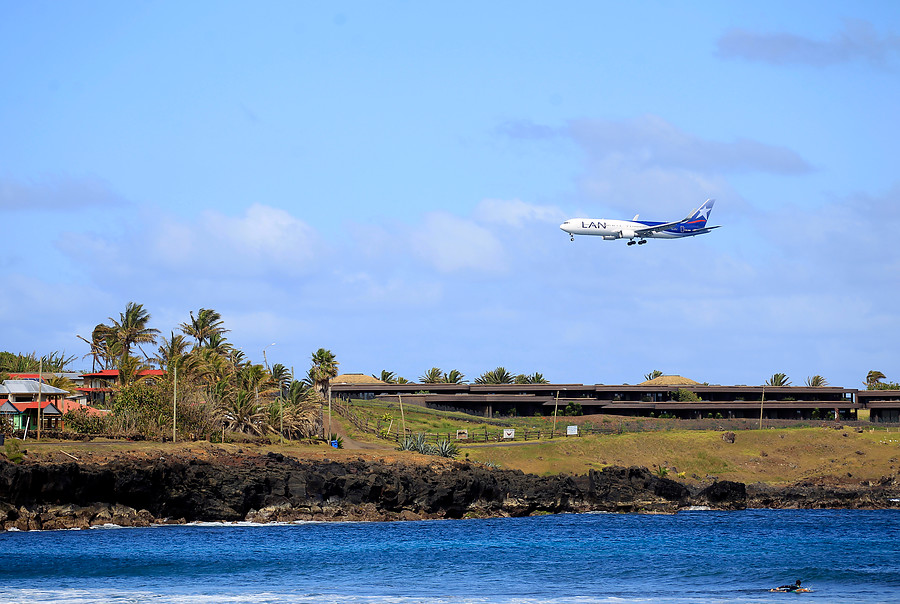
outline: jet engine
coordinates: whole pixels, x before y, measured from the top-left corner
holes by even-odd
[[[622,230],[619,234],[620,237],[623,238],[631,239],[635,238],[636,234],[633,230]]]

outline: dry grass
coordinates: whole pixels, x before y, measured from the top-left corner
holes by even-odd
[[[610,465],[637,465],[652,468],[660,465],[670,469],[670,478],[684,471],[686,480],[705,480],[711,476],[748,483],[761,482],[780,484],[829,477],[842,481],[876,480],[883,476],[896,473],[900,463],[900,432],[837,430],[829,428],[799,428],[793,429],[739,431],[733,444],[722,440],[722,431],[681,431],[630,433],[618,435],[575,438],[545,443],[487,447],[470,447],[465,450],[472,460],[497,463],[502,466],[539,474],[580,473]]]
[[[495,462],[503,467],[543,475],[562,473],[578,474],[610,465],[669,467],[669,477],[676,478],[679,472],[684,472],[686,482],[707,480],[711,477],[748,483],[784,484],[813,479],[856,483],[897,473],[900,468],[900,430],[884,430],[811,427],[801,428],[735,431],[735,443],[724,442],[721,431],[674,430],[577,437],[540,442],[467,446],[461,450],[471,461]],[[291,442],[262,445],[240,443],[221,445],[204,442],[178,443],[107,441],[80,442],[66,441],[25,442],[29,461],[72,462],[70,455],[84,461],[101,462],[121,456],[151,459],[169,456],[186,456],[202,459],[221,458],[226,455],[277,452],[303,459],[353,459],[361,457],[434,464],[434,459],[396,451],[394,445],[361,433],[337,416],[333,416],[333,431],[343,436],[346,448],[338,451],[323,443]]]

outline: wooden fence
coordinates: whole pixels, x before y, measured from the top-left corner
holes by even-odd
[[[465,430],[465,435],[451,432],[441,433],[425,433],[426,442],[436,442],[445,440],[459,444],[474,443],[522,442],[562,438],[575,438],[588,435],[604,435],[640,432],[679,430],[751,430],[760,428],[758,420],[745,418],[688,420],[684,419],[662,419],[644,420],[632,417],[623,417],[619,420],[607,421],[598,425],[588,422],[581,422],[577,427],[577,435],[567,435],[567,417],[560,417],[556,427],[538,429],[517,427],[510,433],[508,428],[482,428]],[[332,410],[348,420],[360,430],[393,442],[399,442],[402,431],[396,418],[391,422],[372,420],[358,414],[349,406],[339,400],[332,400]],[[870,429],[876,425],[863,421],[852,421],[836,422],[829,420],[775,420],[765,419],[762,428],[815,427],[833,428],[842,425]],[[406,434],[410,437],[414,431],[407,429]],[[878,424],[881,429],[885,424]]]

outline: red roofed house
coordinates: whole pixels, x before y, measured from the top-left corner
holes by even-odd
[[[34,380],[6,380],[0,386],[0,413],[9,418],[15,430],[22,430],[28,427],[37,429],[38,405],[41,410],[42,429],[60,429],[62,414],[67,407],[64,398],[69,392]]]
[[[78,391],[86,396],[89,404],[105,403],[107,394],[113,391],[112,385],[119,381],[119,371],[114,369],[110,369],[87,373],[82,373],[83,385],[76,388]],[[138,375],[142,377],[148,376],[155,377],[166,375],[166,371],[159,369],[149,369],[138,372]]]

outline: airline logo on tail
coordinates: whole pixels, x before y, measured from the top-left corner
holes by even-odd
[[[719,226],[706,227],[715,200],[709,199],[684,219],[668,222],[638,221],[638,214],[631,220],[591,219],[569,219],[559,227],[570,235],[573,242],[575,234],[601,236],[604,240],[627,239],[628,245],[645,244],[647,238],[675,239],[708,233]]]

